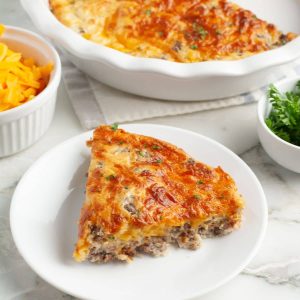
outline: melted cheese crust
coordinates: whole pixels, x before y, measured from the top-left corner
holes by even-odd
[[[86,38],[92,41],[123,52],[136,56],[151,58],[159,58],[179,62],[196,62],[212,60],[235,60],[278,47],[294,39],[296,35],[289,32],[286,36],[273,25],[259,19],[250,11],[242,9],[237,5],[224,0],[100,0],[50,0],[50,5],[53,13],[61,22]]]
[[[86,255],[89,247],[88,238],[91,226],[99,226],[107,235],[111,235],[116,239],[128,241],[154,236],[165,236],[170,228],[188,223],[195,229],[204,221],[214,216],[228,217],[232,225],[240,223],[243,204],[242,196],[238,192],[234,180],[219,167],[215,168],[210,167],[200,162],[195,161],[182,150],[168,143],[149,137],[128,133],[121,129],[114,130],[108,126],[101,126],[95,130],[93,140],[88,143],[91,147],[92,155],[86,188],[86,199],[81,212],[79,227],[79,238],[74,255],[79,260]]]

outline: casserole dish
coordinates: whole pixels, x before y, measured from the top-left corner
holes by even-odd
[[[30,146],[34,143],[46,132],[50,125],[54,115],[57,91],[61,76],[61,65],[59,57],[55,49],[46,41],[35,33],[17,27],[9,26],[5,26],[5,30],[4,35],[0,37],[0,41],[8,45],[12,50],[20,52],[26,58],[31,57],[39,65],[44,65],[50,62],[54,65],[50,77],[50,79],[45,89],[31,100],[19,106],[0,112],[0,157],[11,155],[20,151]]]
[[[206,100],[232,96],[253,90],[267,84],[280,76],[280,66],[289,63],[300,56],[300,37],[281,47],[240,60],[230,61],[211,61],[195,63],[179,63],[158,59],[135,57],[89,41],[85,39],[60,23],[51,12],[47,0],[38,0],[33,2],[29,0],[21,0],[22,5],[40,31],[62,48],[66,56],[80,69],[92,77],[109,85],[128,92],[148,97],[172,100]],[[299,32],[300,22],[297,16],[300,12],[300,4],[295,0],[280,0],[275,3],[270,0],[262,2],[258,0],[251,1],[235,0],[236,3],[257,13],[259,17],[273,23],[286,32],[290,31]],[[285,10],[284,15],[279,12]],[[272,11],[268,8],[272,6]]]

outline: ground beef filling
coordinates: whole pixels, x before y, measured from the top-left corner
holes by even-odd
[[[115,239],[113,236],[107,235],[102,231],[100,227],[95,226],[91,226],[89,238],[90,247],[88,256],[88,260],[92,262],[106,262],[114,260],[129,261],[139,253],[144,253],[153,256],[160,256],[164,255],[168,248],[169,243],[182,248],[194,250],[200,247],[202,238],[208,238],[226,235],[234,230],[237,226],[237,224],[232,224],[228,218],[224,217],[213,217],[203,223],[196,229],[193,228],[188,224],[178,227],[172,227],[168,236],[161,237],[157,236],[143,238],[139,241],[124,241]]]

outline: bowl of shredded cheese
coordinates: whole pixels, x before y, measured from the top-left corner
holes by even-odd
[[[0,25],[0,157],[10,155],[18,152],[28,147],[34,143],[46,132],[49,127],[54,115],[57,91],[58,86],[61,78],[61,65],[59,57],[54,47],[41,37],[34,33],[20,28],[9,26]]]

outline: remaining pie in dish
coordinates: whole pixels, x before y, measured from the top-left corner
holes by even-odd
[[[251,55],[282,46],[296,37],[293,33],[284,34],[273,25],[257,18],[255,14],[242,8],[235,4],[225,0],[150,0],[144,1],[132,0],[50,0],[50,6],[53,13],[61,22],[89,40],[132,55],[149,58],[159,58],[179,62],[196,62],[214,60],[234,60],[244,58]]]
[[[86,187],[86,198],[81,211],[78,240],[74,253],[74,258],[78,261],[105,262],[113,260],[129,261],[139,253],[145,253],[156,256],[163,255],[169,244],[174,244],[181,248],[196,249],[200,247],[202,238],[221,236],[229,233],[240,226],[243,203],[243,198],[239,193],[233,179],[219,167],[213,168],[193,159],[182,150],[166,142],[150,137],[125,132],[125,131],[114,126],[101,126],[94,131],[93,139],[87,143],[91,148],[91,159]]]

